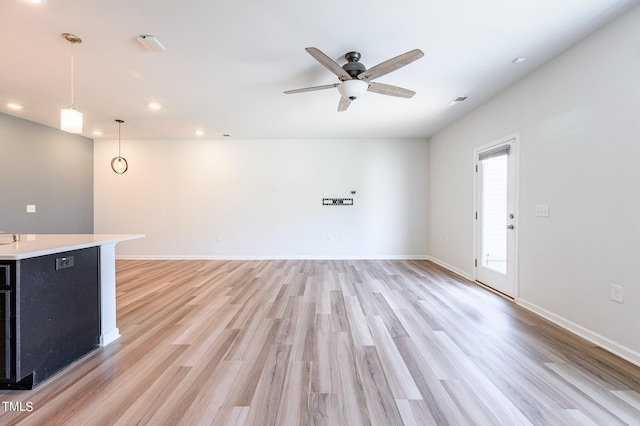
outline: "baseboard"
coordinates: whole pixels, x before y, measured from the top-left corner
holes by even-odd
[[[461,270],[438,259],[431,256],[427,256],[427,260],[428,260],[462,277],[467,280],[472,281],[474,281],[473,276]]]
[[[120,329],[116,328],[100,336],[100,346],[102,347],[106,346],[116,340],[120,338],[119,330]]]
[[[226,256],[220,255],[116,255],[116,259],[123,260],[284,260],[288,259],[295,260],[387,260],[428,260],[428,256],[424,255],[342,255],[338,256],[334,255],[262,255],[258,256],[254,255],[245,256],[235,255]]]
[[[590,342],[640,367],[640,354],[605,337],[573,322],[562,317],[523,299],[517,299],[516,303],[528,310],[581,337]]]

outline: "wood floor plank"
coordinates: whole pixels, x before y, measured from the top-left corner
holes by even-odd
[[[551,363],[546,365],[556,373],[582,392],[589,396],[594,403],[603,406],[602,420],[611,424],[617,421],[621,421],[628,424],[632,424],[640,418],[640,411],[632,405],[628,404],[625,400],[619,398],[614,394],[605,389],[598,386],[594,386],[595,379],[586,375],[578,370],[573,366],[566,364]],[[588,410],[588,407],[578,407],[584,410]],[[605,416],[611,412],[611,417]]]
[[[403,399],[399,400],[395,400],[402,418],[403,424],[406,426],[415,426],[434,425],[438,424],[434,417],[432,415],[427,405],[424,400],[408,400]]]
[[[364,315],[357,296],[345,296],[345,307],[349,324],[349,328],[351,332],[352,339],[355,346],[374,346],[374,341],[368,326],[366,318]]]
[[[417,260],[117,260],[117,318],[121,339],[84,357],[31,391],[0,391],[0,425],[242,425],[246,426],[281,425],[447,425],[486,424],[595,425],[640,424],[640,369],[502,298],[427,261]],[[30,402],[31,411],[8,410],[4,405]]]
[[[326,426],[339,425],[340,423],[337,414],[339,412],[337,395],[334,393],[324,393],[312,392],[310,395],[310,400],[308,408],[308,426]]]
[[[223,360],[211,373],[200,389],[189,409],[183,417],[180,423],[187,425],[203,425],[218,424],[225,425],[226,417],[232,416],[237,422],[247,417],[249,406],[238,407],[230,405],[225,405],[227,394],[226,390],[234,386],[236,381],[244,367],[243,361],[225,361]]]
[[[460,409],[443,384],[444,380],[440,378],[432,368],[430,352],[423,352],[414,345],[414,339],[407,337],[400,337],[394,339],[405,364],[410,372],[419,390],[423,401],[436,424],[445,424],[458,425],[469,424],[466,412]]]
[[[402,424],[402,419],[394,399],[392,390],[389,386],[377,351],[374,346],[365,346],[355,350],[361,354],[358,358],[358,366],[361,373],[369,415],[371,419],[371,424],[376,425],[398,425]]]
[[[369,327],[372,333],[375,344],[376,351],[379,356],[380,362],[385,373],[384,375],[388,383],[390,389],[395,399],[421,399],[421,395],[411,375],[404,362],[396,344],[381,317],[382,316],[374,316],[369,318]]]
[[[283,387],[282,397],[279,402],[276,424],[289,425],[305,425],[309,423],[309,410],[311,406],[310,393],[312,361],[299,361],[290,359],[285,376]]]
[[[291,346],[283,344],[275,344],[270,346],[270,351],[264,365],[261,369],[260,377],[256,385],[256,389],[249,405],[248,421],[251,424],[285,424],[278,421],[278,411],[280,407],[280,403],[283,399],[285,379],[287,375],[289,364],[289,358],[291,351]]]
[[[222,426],[242,426],[247,424],[247,418],[249,410],[249,407],[224,407],[219,411],[219,415],[215,417],[212,422],[207,421],[206,422],[204,418],[199,424],[203,426],[207,425]]]

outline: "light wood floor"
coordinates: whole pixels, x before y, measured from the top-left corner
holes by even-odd
[[[291,260],[251,261],[130,261],[117,261],[119,341],[94,352],[32,391],[0,391],[0,401],[33,405],[32,412],[7,411],[0,405],[0,424],[49,425],[346,425],[416,425],[439,424],[519,425],[523,424],[588,425],[640,424],[640,369],[566,332],[494,294],[450,274],[427,261],[364,260],[350,261]]]

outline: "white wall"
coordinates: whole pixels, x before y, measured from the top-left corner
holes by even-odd
[[[95,233],[145,233],[146,238],[118,246],[119,257],[159,258],[426,258],[427,198],[427,140],[225,140],[174,140],[122,141],[122,154],[129,162],[131,169],[121,176],[111,172],[110,162],[117,152],[117,140],[99,140],[95,142]],[[354,197],[354,206],[322,206],[322,197]]]
[[[640,310],[640,83],[640,8],[636,8],[550,62],[489,102],[430,139],[429,162],[430,175],[429,256],[468,276],[473,276],[473,148],[516,132],[520,132],[519,275],[519,303],[548,317],[635,362],[640,364],[640,329],[637,325]],[[624,304],[609,300],[611,283],[624,286]],[[550,218],[533,217],[535,204],[550,204]]]

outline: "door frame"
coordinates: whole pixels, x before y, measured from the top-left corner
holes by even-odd
[[[519,204],[519,177],[520,133],[514,133],[474,148],[473,157],[473,215],[473,256],[472,260],[473,272],[473,281],[501,295],[517,300],[519,292],[519,227],[520,223]],[[479,180],[477,170],[479,153],[488,149],[507,143],[513,141],[514,169],[514,189],[515,197],[514,204],[515,226],[513,263],[514,262],[514,295],[506,295],[484,284],[477,281],[477,271],[478,267],[477,260],[480,254],[478,252],[478,238],[479,228],[477,216],[479,205],[479,187],[478,189]]]

